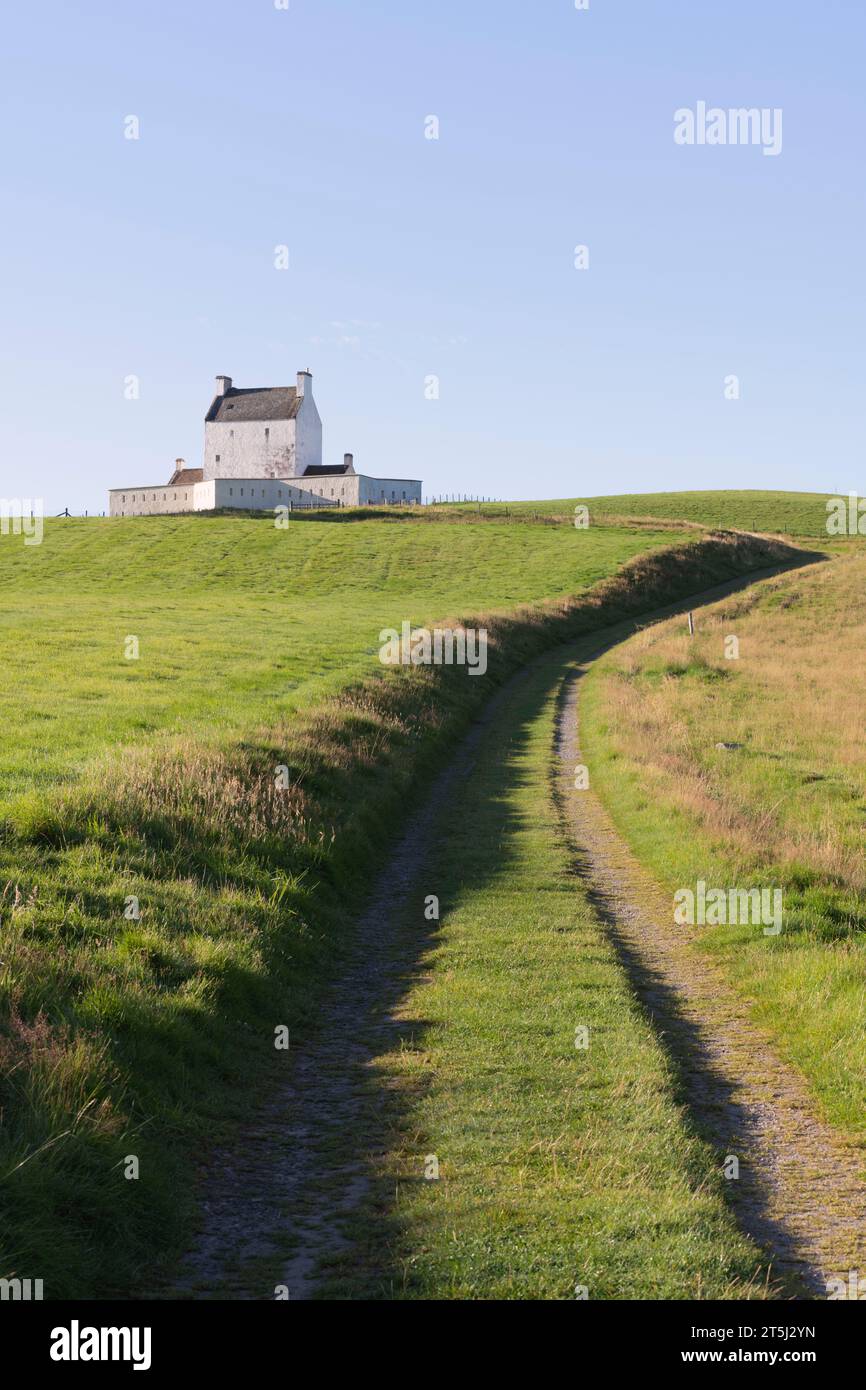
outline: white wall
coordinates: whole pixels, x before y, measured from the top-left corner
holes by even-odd
[[[215,493],[217,485],[213,480],[207,480],[193,485],[194,507],[195,511],[212,510],[215,505]]]
[[[309,465],[322,465],[322,423],[308,383],[294,420],[233,421],[205,422],[203,473],[205,479],[220,478],[290,477],[301,474]]]
[[[422,502],[422,483],[418,480],[396,479],[380,479],[361,474],[325,476],[317,478],[314,485],[326,500],[337,502],[344,506],[409,504]],[[301,478],[293,480],[296,484],[313,486]]]
[[[109,490],[109,516],[169,514],[203,509],[197,503],[196,490],[213,485],[200,483],[174,487],[160,485]]]
[[[314,486],[326,500],[337,502],[344,506],[358,506],[358,478],[354,475],[333,475],[316,478],[315,481],[301,478],[295,480],[296,484]]]
[[[308,466],[322,466],[322,424],[309,381],[296,416],[295,455],[295,472],[299,477]]]
[[[371,504],[388,505],[395,503],[420,503],[422,499],[422,484],[420,480],[384,478],[376,478],[365,475],[358,475],[360,486],[359,505]]]
[[[173,514],[227,508],[242,510],[272,510],[276,507],[305,504],[327,505],[332,500],[320,490],[299,486],[297,481],[254,478],[208,480],[183,487],[152,486],[147,488],[115,489],[109,492],[109,515],[116,516]]]
[[[224,478],[289,477],[296,471],[296,420],[278,420],[274,421],[206,422],[203,469],[204,479]]]
[[[212,484],[215,488],[215,507],[249,510],[271,510],[280,505],[319,503],[330,500],[323,497],[322,492],[300,487],[297,480],[274,480],[254,478],[241,479],[219,479]]]

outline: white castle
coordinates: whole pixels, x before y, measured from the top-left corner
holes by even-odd
[[[355,472],[352,454],[345,454],[341,465],[325,465],[322,461],[322,424],[312,392],[312,375],[308,370],[297,373],[296,387],[235,388],[229,376],[217,376],[217,392],[206,415],[203,468],[186,468],[183,459],[176,460],[174,473],[167,484],[131,486],[109,490],[110,516],[161,514],[229,508],[249,510],[272,510],[278,506],[325,506],[396,505],[422,502],[421,480],[376,478]]]

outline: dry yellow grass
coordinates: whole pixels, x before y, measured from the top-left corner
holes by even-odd
[[[611,663],[616,674],[606,695],[623,751],[641,767],[650,796],[675,803],[744,855],[768,863],[808,863],[834,883],[866,889],[866,865],[863,858],[866,792],[866,669],[856,658],[866,647],[866,557],[857,553],[816,569],[779,578],[699,613],[695,637],[690,639],[682,617],[640,633]],[[737,638],[739,657],[726,657],[726,640]],[[742,746],[723,750],[715,746],[721,742]]]
[[[866,1091],[866,743],[862,736],[866,699],[866,672],[858,658],[866,646],[866,556],[850,552],[830,562],[773,580],[695,614],[696,634],[690,639],[684,617],[648,629],[603,659],[590,677],[583,701],[593,783],[638,855],[669,891],[704,880],[708,885],[741,889],[771,886],[783,891],[783,931],[772,940],[748,925],[694,928],[702,945],[719,956],[786,1058],[800,1065],[831,1118],[866,1143],[863,1096]],[[738,656],[726,656],[732,637],[738,640]]]

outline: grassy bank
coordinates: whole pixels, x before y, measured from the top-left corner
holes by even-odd
[[[191,734],[97,762],[73,786],[18,798],[7,813],[0,840],[0,879],[3,883],[2,1045],[2,1273],[45,1279],[46,1296],[91,1296],[130,1288],[146,1266],[177,1251],[189,1212],[196,1156],[215,1133],[242,1114],[252,1087],[267,1076],[276,1022],[302,1034],[313,1023],[317,987],[332,969],[350,920],[403,813],[488,694],[516,668],[553,644],[781,558],[785,548],[731,536],[642,557],[591,593],[485,619],[490,631],[488,675],[474,680],[459,668],[402,668],[356,682],[311,710],[204,741]],[[288,768],[287,790],[275,790],[276,768]],[[130,1154],[139,1159],[138,1179],[125,1177]],[[124,915],[133,896],[141,906],[137,921]],[[330,534],[370,533],[370,528],[332,528]]]
[[[725,1203],[719,1167],[671,1098],[675,1088],[662,1045],[639,1005],[577,874],[559,802],[574,792],[554,750],[562,656],[547,661],[513,688],[473,754],[471,773],[448,810],[423,875],[423,890],[439,896],[441,917],[415,984],[398,1011],[401,1045],[375,1062],[376,1126],[387,1106],[387,1142],[351,1256],[325,1292],[330,1297],[414,1299],[627,1299],[748,1298],[764,1295],[767,1275],[761,1255],[739,1231]],[[424,896],[419,889],[398,925],[407,936],[418,935]]]
[[[829,1118],[866,1144],[863,1096],[866,1085],[863,1002],[866,979],[866,873],[863,860],[863,819],[866,802],[866,756],[861,735],[866,679],[852,655],[866,638],[866,557],[854,554],[737,596],[698,614],[696,637],[690,640],[680,619],[652,629],[602,659],[586,685],[583,714],[595,785],[639,856],[671,891],[700,881],[725,888],[777,887],[783,891],[784,930],[775,938],[748,924],[695,927],[701,945],[718,957],[783,1051],[805,1073]],[[739,655],[726,657],[726,641],[735,636]]]

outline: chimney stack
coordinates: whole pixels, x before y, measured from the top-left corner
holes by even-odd
[[[353,453],[344,453],[344,464],[348,472],[354,473],[353,458]]]
[[[230,376],[222,375],[217,375],[216,379],[217,385],[217,396],[225,396],[231,388],[232,384],[232,380]]]
[[[312,396],[312,375],[308,368],[297,373],[297,396],[303,396],[308,393]]]

